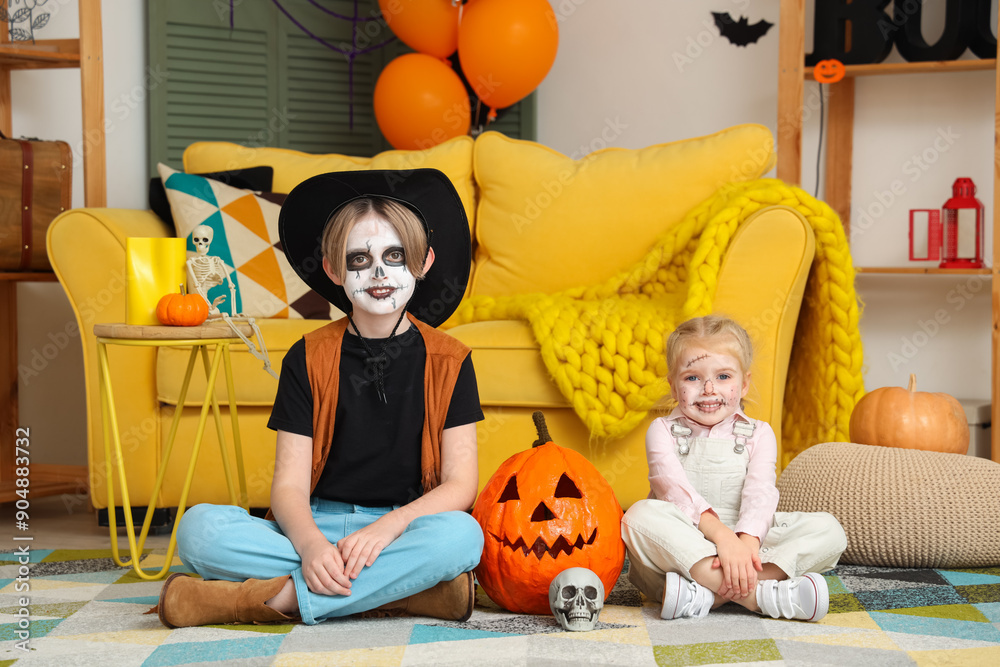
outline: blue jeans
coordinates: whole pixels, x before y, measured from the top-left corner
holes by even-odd
[[[177,534],[178,554],[185,565],[206,579],[241,581],[251,578],[268,579],[291,574],[295,586],[301,618],[307,624],[373,609],[386,603],[407,597],[472,570],[479,563],[484,541],[482,528],[468,513],[453,511],[419,517],[410,523],[402,535],[385,548],[372,566],[364,568],[352,585],[350,596],[316,594],[310,591],[303,578],[300,556],[276,522],[254,517],[238,506],[199,504],[184,512]],[[395,507],[367,507],[313,498],[311,502],[312,514],[320,530],[332,544],[371,523]]]

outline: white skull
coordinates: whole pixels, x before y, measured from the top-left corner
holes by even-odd
[[[588,631],[594,629],[604,604],[605,594],[604,586],[600,578],[588,568],[574,567],[565,570],[555,577],[549,587],[550,608],[557,621],[567,631]]]
[[[203,256],[207,254],[214,237],[214,230],[210,227],[206,225],[197,225],[192,232],[192,241],[196,249],[198,255]]]

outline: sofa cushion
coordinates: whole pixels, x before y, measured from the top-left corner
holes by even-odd
[[[272,406],[278,383],[263,370],[263,363],[251,355],[244,344],[237,342],[230,346],[233,374],[238,406]],[[306,333],[328,324],[324,321],[295,319],[263,319],[257,321],[266,345],[271,365],[280,376],[281,361],[290,347]],[[156,383],[157,401],[176,406],[191,348],[181,347],[162,347],[157,350],[156,363]],[[205,375],[200,361],[196,364],[184,405],[200,405],[204,399],[205,385]],[[216,397],[222,406],[229,401],[225,378],[220,372],[216,383]]]
[[[260,192],[266,192],[272,190],[273,169],[269,167],[254,167],[249,169],[197,174],[201,176],[222,182],[232,187]],[[171,225],[175,225],[162,178],[150,178],[148,197],[148,203],[151,210],[161,219]]]
[[[472,170],[473,138],[461,135],[424,151],[389,150],[369,158],[334,154],[312,154],[281,148],[253,148],[225,142],[196,142],[187,147],[183,156],[184,168],[188,173],[228,170],[263,165],[272,166],[274,170],[273,191],[287,193],[296,185],[315,175],[337,171],[432,168],[442,171],[453,183],[465,207],[471,231],[474,227],[476,193]]]
[[[278,240],[278,217],[281,207],[249,191],[231,187],[221,182],[195,175],[180,173],[160,163],[158,167],[172,210],[177,236],[187,239],[188,257],[196,256],[192,238],[193,230],[200,225],[208,226],[214,233],[209,254],[221,258],[231,270],[230,276],[235,286],[236,303],[234,312],[228,287],[224,284],[216,285],[207,292],[210,303],[220,296],[226,297],[218,308],[228,314],[244,314],[255,317],[327,319],[339,314],[339,310],[309,288],[295,272],[287,260]]]
[[[470,347],[477,378],[480,401],[483,406],[520,406],[536,408],[570,408],[570,404],[556,386],[544,365],[538,345],[528,323],[521,321],[498,321],[465,324],[449,329],[448,333]]]
[[[666,230],[725,183],[753,180],[767,172],[774,162],[773,139],[768,129],[759,125],[741,125],[704,137],[636,149],[607,148],[576,160],[534,142],[515,140],[495,132],[486,132],[476,140],[474,156],[475,177],[480,190],[476,227],[477,249],[469,294],[497,296],[536,292],[552,293],[569,288],[598,284],[639,261]]]

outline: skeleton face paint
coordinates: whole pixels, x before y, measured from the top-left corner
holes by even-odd
[[[549,592],[550,609],[559,624],[567,631],[588,631],[594,629],[604,604],[605,592],[601,579],[590,569],[579,567],[566,569],[554,578],[550,585]]]
[[[343,286],[347,296],[355,308],[377,315],[396,313],[405,306],[413,293],[416,281],[406,266],[406,259],[401,240],[391,225],[376,217],[370,217],[357,223],[347,237],[346,252],[346,275]]]
[[[206,225],[197,225],[192,231],[192,241],[199,256],[203,256],[207,254],[214,237],[214,230],[210,227]]]
[[[740,400],[748,391],[750,378],[742,372],[739,360],[727,353],[709,350],[696,345],[686,348],[681,355],[679,367],[671,376],[672,391],[682,414],[696,423],[709,427],[720,423],[732,415],[739,407]]]

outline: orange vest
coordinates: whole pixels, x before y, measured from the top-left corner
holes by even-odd
[[[445,421],[461,366],[471,349],[458,340],[427,325],[407,313],[408,318],[422,336],[426,349],[424,380],[424,396],[425,418],[423,428],[421,450],[421,481],[425,493],[441,483],[441,444]],[[313,397],[313,449],[310,494],[315,490],[327,460],[331,446],[339,389],[339,369],[342,341],[349,321],[344,317],[305,335],[305,354],[308,377]]]

